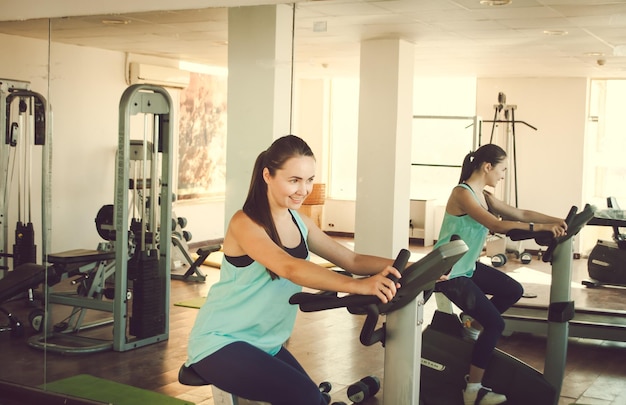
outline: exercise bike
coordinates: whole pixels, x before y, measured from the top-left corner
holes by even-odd
[[[551,232],[534,232],[518,230],[511,231],[506,235],[513,240],[535,239],[538,244],[548,246],[541,260],[552,263],[552,280],[547,322],[548,330],[546,361],[543,374],[516,358],[496,349],[484,375],[484,383],[495,391],[507,395],[507,405],[528,404],[557,405],[559,398],[564,374],[567,351],[569,321],[574,317],[574,303],[570,298],[572,247],[572,237],[576,235],[594,215],[595,208],[588,205],[579,214],[573,206],[565,220],[568,225],[567,235],[559,238],[553,238]],[[452,314],[436,311],[432,322],[423,333],[422,367],[421,374],[421,403],[425,405],[454,405],[463,403],[462,395],[473,349],[473,342],[465,341],[462,337],[462,325],[458,317]],[[506,311],[503,316],[507,322]]]
[[[402,275],[400,282],[402,286],[390,302],[382,303],[378,297],[370,295],[348,295],[340,297],[335,293],[296,293],[290,299],[290,303],[299,306],[304,313],[344,307],[352,314],[366,315],[359,339],[363,345],[369,346],[379,342],[385,347],[385,377],[383,383],[383,397],[386,404],[416,404],[419,396],[418,387],[415,382],[419,380],[419,356],[420,350],[423,301],[417,299],[421,292],[433,289],[436,280],[451,269],[454,264],[466,253],[467,247],[463,241],[455,240],[439,247],[418,261],[405,268],[410,255],[408,250],[402,248],[393,265]],[[179,371],[179,382],[187,386],[211,385],[199,377],[192,369],[182,365]],[[214,386],[212,388],[214,396],[220,403],[237,405],[239,398]],[[381,328],[376,329],[380,314],[386,314],[386,321]]]
[[[349,295],[341,297],[326,293],[321,294],[303,293],[296,294],[289,300],[293,304],[297,304],[303,312],[318,311],[345,307],[351,314],[366,315],[360,334],[360,342],[367,347],[380,342],[385,349],[383,389],[383,403],[392,405],[399,404],[417,404],[419,400],[420,360],[424,300],[419,297],[422,292],[432,291],[435,283],[442,275],[450,271],[452,267],[467,251],[467,245],[461,240],[454,240],[435,249],[418,261],[404,268],[410,252],[405,250],[401,251],[393,266],[403,274],[399,282],[401,286],[392,300],[384,305],[376,296]],[[386,315],[385,322],[380,328],[376,329],[380,315]]]

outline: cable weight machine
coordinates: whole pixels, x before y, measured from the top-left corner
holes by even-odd
[[[494,143],[495,127],[499,124],[505,124],[505,150],[512,153],[513,178],[511,182],[511,170],[506,172],[504,195],[502,199],[511,205],[511,191],[514,195],[514,206],[518,208],[518,177],[515,124],[520,123],[536,131],[538,129],[524,121],[515,119],[515,111],[518,105],[506,104],[506,95],[502,92],[498,92],[498,104],[494,104],[494,115],[493,120],[484,120],[483,122],[492,124],[489,143]],[[493,267],[500,267],[506,263],[507,240],[506,236],[494,235],[487,242],[487,256],[491,256],[491,260]],[[532,258],[531,254],[521,250],[521,240],[515,248],[511,249],[522,262],[524,264],[528,264]]]
[[[31,91],[29,82],[9,79],[0,79],[0,128],[3,132],[0,143],[0,222],[2,230],[0,232],[0,291],[0,303],[25,297],[32,306],[36,298],[33,290],[36,281],[45,277],[44,266],[37,265],[37,249],[32,207],[33,153],[35,146],[39,146],[42,152],[41,159],[41,213],[40,222],[42,256],[45,260],[48,248],[50,193],[50,144],[46,117],[48,105],[45,99],[41,94]],[[0,331],[10,331],[13,337],[23,336],[23,323],[3,307],[0,312],[8,318],[10,324],[0,326]],[[9,250],[9,222],[16,217],[12,251]],[[30,311],[31,322],[41,311],[38,307]],[[8,259],[12,259],[11,266]]]
[[[113,350],[124,351],[168,339],[169,330],[170,260],[172,181],[173,123],[171,98],[163,87],[139,84],[131,86],[123,93],[119,108],[119,139],[116,167],[114,214],[116,258],[114,312],[114,335]],[[140,139],[131,139],[131,133],[136,134],[141,126],[139,116],[143,116],[143,133]]]
[[[0,221],[3,229],[0,235],[0,271],[9,271],[8,258],[13,258],[12,268],[16,268],[25,263],[37,263],[37,247],[35,241],[35,231],[32,219],[32,186],[33,146],[42,146],[42,221],[46,224],[47,214],[47,202],[49,195],[49,160],[46,142],[46,100],[41,94],[31,91],[29,82],[0,79],[0,106],[3,110],[0,116],[0,127],[4,132],[3,140],[0,144],[0,169],[2,176],[2,194],[0,202]],[[17,192],[17,219],[12,253],[8,252],[9,236],[9,221],[12,190]],[[17,186],[13,186],[13,181],[17,174]],[[46,230],[46,226],[42,226],[42,235]],[[45,246],[42,246],[43,254],[45,258]]]

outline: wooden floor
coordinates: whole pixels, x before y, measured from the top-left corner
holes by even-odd
[[[213,405],[210,387],[184,387],[177,382],[178,369],[185,360],[188,334],[198,310],[172,305],[177,302],[205,295],[219,275],[218,270],[206,266],[203,270],[208,276],[206,284],[171,280],[170,336],[167,341],[124,352],[108,352],[83,355],[61,355],[30,348],[24,338],[11,338],[8,333],[0,333],[0,355],[2,360],[0,379],[31,386],[36,386],[78,374],[87,374],[185,399],[198,404]],[[380,344],[364,348],[358,341],[362,318],[340,309],[314,313],[299,313],[294,334],[287,345],[316,382],[328,381],[333,384],[333,400],[339,400],[343,388],[365,376],[374,375],[383,379],[384,350]],[[560,404],[626,404],[626,343],[570,338],[567,363]],[[542,371],[546,339],[525,334],[514,334],[500,339],[498,347]],[[626,289],[604,287],[592,290],[574,286],[573,293],[578,307],[584,304],[601,308],[626,310]],[[549,266],[535,258],[524,268],[537,277],[525,284],[527,291],[537,292],[538,297],[532,300],[541,301],[546,293],[546,277],[549,283]],[[29,308],[20,300],[2,305],[12,310],[27,323]],[[574,261],[574,285],[586,277],[586,259]],[[523,266],[513,256],[501,270],[511,272]],[[426,303],[426,324],[434,310],[434,299]],[[382,391],[377,396],[363,403],[367,405],[382,404]],[[411,250],[416,253],[426,253],[431,249],[412,245]],[[111,327],[105,327],[105,333],[111,334]],[[350,240],[340,239],[345,243],[350,244]]]

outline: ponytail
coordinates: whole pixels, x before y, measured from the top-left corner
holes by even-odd
[[[500,147],[494,144],[485,144],[474,151],[467,154],[463,160],[459,182],[459,184],[468,180],[474,171],[479,170],[482,166],[483,163],[489,163],[495,166],[498,163],[504,160],[507,156],[505,151]]]
[[[298,137],[293,135],[289,135],[276,139],[267,150],[260,153],[257,158],[254,165],[248,194],[243,206],[243,212],[256,223],[263,227],[266,232],[269,236],[277,245],[283,247],[272,217],[267,194],[268,192],[267,184],[263,176],[264,168],[268,169],[270,176],[274,176],[277,170],[281,169],[286,161],[292,157],[305,156],[315,157],[312,151],[305,141]],[[279,277],[269,269],[267,270],[273,280]]]
[[[475,152],[469,152],[465,157],[462,164],[461,173],[459,181],[459,184],[465,182],[471,175],[475,169]]]

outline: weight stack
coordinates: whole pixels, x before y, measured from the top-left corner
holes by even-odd
[[[165,300],[165,284],[166,280],[160,275],[159,266],[159,257],[158,250],[152,248],[152,250],[141,252],[137,252],[135,257],[129,263],[129,267],[134,266],[134,270],[128,274],[133,274],[133,291],[132,314],[130,318],[129,329],[130,334],[140,339],[156,336],[165,332],[166,309],[164,304]]]
[[[15,233],[15,243],[13,246],[13,267],[16,268],[25,263],[37,263],[37,251],[35,243],[34,229],[32,223],[23,224],[22,222],[17,222]]]

